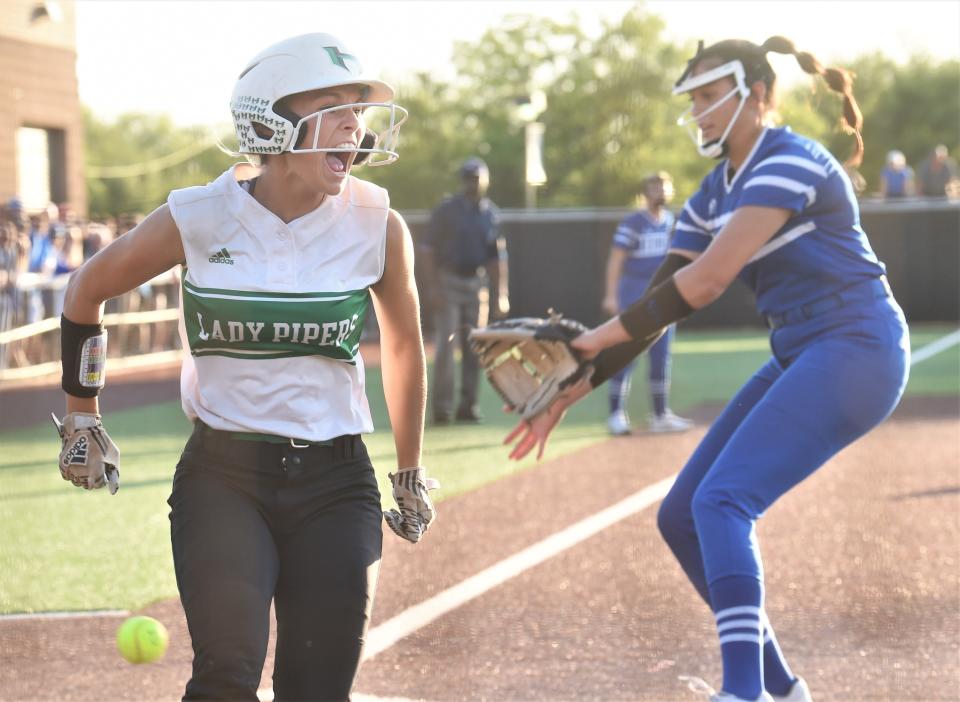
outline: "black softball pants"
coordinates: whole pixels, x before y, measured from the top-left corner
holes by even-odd
[[[184,700],[256,700],[268,643],[271,600],[276,604],[277,632],[273,686],[276,700],[348,700],[360,659],[378,576],[382,543],[380,495],[367,451],[359,436],[343,436],[328,444],[297,448],[288,444],[241,440],[198,423],[177,465],[170,499],[171,536],[176,577],[194,649],[193,674],[185,689]]]

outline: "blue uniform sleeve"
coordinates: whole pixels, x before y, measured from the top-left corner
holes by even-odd
[[[702,252],[708,247],[712,240],[712,228],[707,215],[705,206],[706,198],[702,186],[685,204],[678,217],[675,226],[673,239],[670,245],[671,248]]]
[[[627,251],[633,251],[637,249],[639,245],[639,238],[642,233],[635,228],[633,221],[634,218],[630,217],[620,223],[615,231],[612,242],[612,247],[623,249]]]
[[[799,214],[816,202],[818,191],[827,182],[828,172],[825,166],[807,155],[776,155],[767,158],[758,163],[746,176],[738,206],[756,206],[786,209]]]

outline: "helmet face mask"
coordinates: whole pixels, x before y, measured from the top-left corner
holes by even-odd
[[[733,78],[735,84],[733,88],[705,110],[694,115],[692,105],[677,119],[678,126],[684,127],[694,142],[701,156],[712,158],[720,158],[726,154],[726,140],[739,117],[750,93],[745,81],[745,73],[743,65],[740,60],[734,60],[699,74],[683,78],[673,89],[673,95],[682,95],[726,77]],[[720,107],[733,97],[740,97],[740,103],[720,137],[707,143],[703,143],[703,136],[698,124],[700,120]]]
[[[238,77],[231,99],[231,111],[238,140],[236,155],[254,155],[327,151],[358,151],[372,165],[383,165],[399,158],[396,151],[399,128],[407,118],[407,110],[393,103],[394,92],[391,86],[366,74],[357,59],[338,39],[329,34],[313,33],[290,38],[273,45],[262,51],[250,61]],[[378,119],[384,125],[374,132],[372,147],[351,149],[318,148],[319,123],[323,115],[335,109],[359,109],[366,111],[372,107],[387,116]],[[300,117],[278,104],[285,98],[301,93],[355,85],[361,89],[361,102],[339,105]],[[297,145],[300,128],[312,120],[317,122],[312,146]]]
[[[379,166],[391,163],[398,158],[397,147],[400,128],[408,116],[407,109],[391,103],[375,103],[361,102],[334,106],[320,110],[300,118],[294,126],[292,133],[299,135],[303,129],[313,136],[309,143],[304,143],[302,138],[296,142],[292,140],[287,150],[291,153],[324,153],[328,152],[345,153],[357,152],[359,161],[371,166]],[[354,148],[320,146],[319,142],[324,115],[333,120],[342,116],[335,113],[343,110],[359,111],[358,119],[363,130],[363,136]],[[362,160],[359,154],[364,154]]]

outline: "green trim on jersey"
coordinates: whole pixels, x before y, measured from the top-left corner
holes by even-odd
[[[184,322],[191,354],[195,356],[215,355],[233,358],[270,359],[317,355],[354,363],[370,298],[368,289],[339,292],[280,293],[197,287],[184,279],[182,283]]]

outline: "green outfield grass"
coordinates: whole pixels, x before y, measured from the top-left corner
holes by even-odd
[[[177,596],[169,544],[167,499],[173,469],[190,428],[176,401],[106,416],[107,428],[122,449],[122,489],[113,498],[105,491],[83,492],[62,481],[54,463],[58,444],[51,424],[0,433],[0,473],[4,484],[0,496],[0,613],[113,608],[136,609],[158,599]],[[769,356],[765,334],[753,331],[724,333],[680,332],[674,346],[672,406],[679,413],[701,404],[724,402]],[[508,462],[502,440],[516,420],[500,411],[498,397],[484,384],[481,399],[487,422],[476,426],[427,427],[424,462],[444,484],[436,499],[441,501],[535,464],[532,458],[519,463]],[[574,407],[551,439],[547,457],[555,457],[607,438],[605,423],[607,408],[606,393],[599,390]],[[907,393],[960,395],[960,352],[956,346],[914,367]],[[390,502],[386,473],[394,467],[394,453],[377,369],[368,369],[368,386],[377,432],[366,438],[386,502]],[[631,413],[641,423],[648,411],[644,367],[640,365],[631,402]],[[912,343],[915,350],[954,330],[948,327],[915,328]]]

